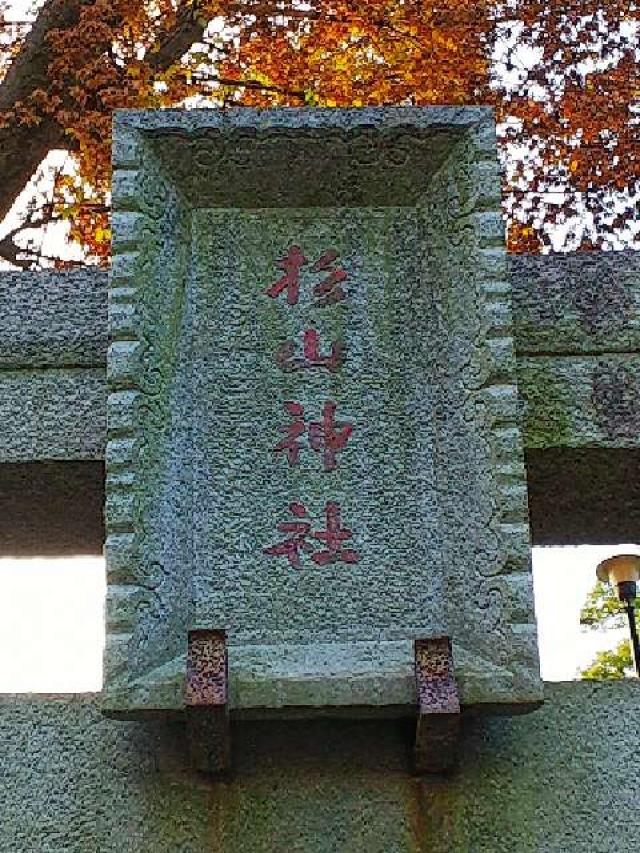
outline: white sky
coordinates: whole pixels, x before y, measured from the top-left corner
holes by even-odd
[[[104,616],[105,582],[104,563],[101,558],[78,557],[58,560],[30,559],[0,559],[0,692],[79,692],[100,690],[102,682],[102,653],[104,645]]]
[[[103,559],[79,558],[52,560],[37,559],[0,559],[0,692],[80,692],[101,690],[102,681],[102,656],[104,644],[104,616],[105,579]],[[592,660],[597,650],[614,647],[626,634],[624,630],[604,632],[584,631],[579,624],[580,609],[595,580],[595,567],[600,560],[613,554],[640,550],[637,546],[619,546],[534,549],[534,580],[543,678],[550,681],[570,680]]]

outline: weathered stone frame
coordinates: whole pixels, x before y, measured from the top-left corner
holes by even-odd
[[[484,111],[484,118],[464,134],[430,184],[430,195],[437,199],[442,193],[449,203],[433,205],[434,241],[438,234],[448,234],[453,246],[458,243],[464,258],[464,279],[459,264],[449,268],[447,249],[439,254],[439,277],[434,286],[444,279],[454,298],[441,297],[452,313],[445,323],[449,333],[449,380],[465,390],[467,403],[461,408],[455,399],[451,409],[446,401],[441,440],[444,447],[451,446],[449,458],[464,461],[453,435],[456,418],[472,418],[479,438],[476,448],[467,448],[469,487],[454,504],[446,487],[441,492],[443,527],[450,525],[448,560],[449,605],[457,679],[464,704],[507,703],[536,696],[539,690],[537,639],[533,601],[527,495],[521,427],[521,407],[517,389],[512,306],[501,207],[501,189],[494,121],[490,111]],[[477,499],[491,493],[493,509],[490,517],[483,517],[478,527],[485,539],[471,541],[460,535],[481,500],[474,501],[474,487]],[[492,570],[473,584],[472,569],[478,550],[484,553]],[[474,600],[469,608],[462,604],[470,594]],[[477,474],[481,459],[486,464],[481,475]],[[458,478],[461,483],[467,471],[459,469]],[[482,450],[475,458],[473,449]],[[468,623],[471,615],[475,629]]]
[[[154,666],[144,654],[149,643],[164,649],[167,662],[186,659],[188,620],[184,605],[189,598],[179,573],[167,577],[160,569],[166,562],[155,558],[159,543],[156,531],[148,529],[140,482],[143,474],[161,479],[158,444],[170,428],[170,371],[180,330],[170,320],[182,314],[174,309],[184,298],[189,246],[190,207],[166,179],[143,134],[132,128],[119,127],[114,135],[113,160],[114,165],[113,260],[109,294],[109,326],[106,473],[107,490],[106,513],[107,596],[104,707],[109,711],[181,707],[183,687],[160,673],[145,679]],[[158,285],[152,289],[159,303],[150,307],[138,294],[148,276],[174,284],[167,292]],[[155,338],[145,337],[144,309],[152,313]],[[149,618],[161,610],[162,618]],[[174,605],[167,608],[163,596]],[[188,483],[183,495],[188,502]]]
[[[507,277],[493,113],[487,108],[382,109],[378,110],[304,110],[201,112],[196,116],[178,111],[120,113],[116,118],[114,138],[114,253],[109,305],[110,343],[108,363],[107,524],[108,593],[104,707],[107,712],[128,717],[156,711],[183,710],[190,599],[185,577],[153,569],[165,563],[153,560],[154,530],[145,514],[140,487],[142,466],[162,480],[157,443],[167,429],[178,428],[167,423],[172,389],[166,367],[179,340],[178,329],[162,319],[177,315],[184,289],[188,266],[190,203],[169,179],[150,141],[174,133],[188,135],[204,127],[221,131],[256,126],[256,133],[271,129],[326,128],[350,130],[360,127],[413,128],[440,127],[460,137],[429,189],[429,196],[441,190],[460,203],[445,225],[454,230],[463,219],[468,251],[473,251],[473,282],[457,282],[459,294],[471,299],[474,352],[457,364],[455,351],[450,359],[452,382],[463,381],[468,392],[468,412],[490,448],[491,470],[486,471],[483,485],[492,492],[493,513],[486,521],[492,570],[476,589],[471,572],[475,543],[462,543],[458,552],[449,544],[447,560],[454,659],[463,703],[508,706],[540,700],[529,556],[526,493],[515,377],[510,285]],[[377,664],[391,685],[382,704],[406,713],[416,703],[410,640],[406,647],[396,643],[382,643]],[[150,309],[141,292],[152,276],[175,285]],[[474,501],[456,508],[449,498],[442,511],[446,524],[472,510]],[[158,334],[153,340],[142,337],[142,310],[152,311]],[[234,677],[244,664],[230,649],[231,708],[234,704]],[[172,542],[173,559],[188,558],[189,541]],[[178,501],[187,509],[190,485],[183,481]],[[493,634],[488,632],[484,613],[498,612]],[[155,419],[155,445],[143,439]],[[350,690],[347,650],[344,693]],[[461,335],[470,314],[458,317]],[[468,603],[475,611],[476,623],[469,619]],[[154,654],[145,656],[150,643]]]

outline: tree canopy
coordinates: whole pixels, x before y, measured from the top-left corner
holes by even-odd
[[[599,581],[589,595],[581,611],[580,621],[582,625],[596,630],[600,629],[627,628],[627,620],[614,588]],[[614,648],[598,652],[590,665],[580,673],[583,679],[614,679],[623,678],[633,671],[634,665],[629,639],[623,639]],[[636,615],[640,621],[640,599],[636,606]]]
[[[29,207],[22,221],[0,239],[0,257],[25,268],[39,260],[17,248],[23,228],[63,217],[71,222],[71,236],[85,247],[88,257],[103,263],[109,258],[110,115],[116,108],[225,107],[232,105],[333,107],[396,104],[492,104],[497,113],[505,172],[504,205],[511,251],[547,250],[553,243],[569,249],[638,247],[640,240],[636,211],[640,194],[640,155],[637,134],[640,121],[640,6],[633,0],[331,0],[46,0],[34,3],[33,20],[15,21],[16,0],[0,0],[0,23],[5,51],[0,66],[0,216],[4,218],[49,150],[61,147],[73,153],[78,169],[56,173],[47,203]]]

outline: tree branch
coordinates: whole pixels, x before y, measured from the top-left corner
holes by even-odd
[[[243,88],[260,91],[271,92],[297,98],[304,102],[306,98],[306,91],[298,89],[291,89],[274,84],[268,84],[252,78],[243,79],[239,79],[209,74],[204,75],[200,78],[196,73],[191,76],[201,85],[203,94],[210,94],[210,91],[206,88],[208,84],[214,83],[226,87],[239,89]]]
[[[0,114],[9,110],[20,102],[26,101],[36,89],[49,89],[48,68],[51,56],[47,36],[52,28],[66,29],[76,23],[81,0],[47,0],[26,37],[19,53],[12,62],[0,87]],[[15,122],[0,128],[0,221],[4,218],[19,194],[49,151],[56,147],[70,147],[70,141],[64,136],[64,129],[50,118],[44,117],[37,126],[21,125]]]
[[[41,257],[41,253],[34,253],[30,249],[21,247],[15,242],[14,238],[26,229],[43,227],[60,219],[53,213],[50,205],[46,205],[44,209],[38,213],[34,212],[29,215],[26,221],[16,226],[0,239],[0,256],[14,265],[24,270],[31,269],[34,263]],[[20,256],[31,253],[32,257],[26,258]]]
[[[49,91],[51,84],[49,77],[49,67],[52,57],[48,38],[50,31],[71,29],[77,24],[82,7],[91,4],[92,0],[47,0],[22,44],[20,51],[11,64],[0,86],[0,115],[27,100],[36,89]],[[4,218],[48,152],[54,148],[73,149],[73,143],[63,128],[52,117],[44,116],[37,125],[21,125],[14,121],[0,129],[0,222]],[[185,53],[191,45],[203,35],[205,27],[204,21],[197,19],[197,3],[179,15],[177,24],[161,43],[158,50],[148,58],[156,73],[165,70]],[[15,264],[16,259],[5,237],[0,243],[0,254]],[[9,256],[5,255],[3,250],[9,250]]]
[[[167,70],[174,62],[186,53],[193,44],[202,38],[206,26],[197,14],[197,3],[192,8],[186,9],[179,15],[177,23],[171,33],[167,34],[161,42],[159,48],[148,56],[149,65],[157,73]]]

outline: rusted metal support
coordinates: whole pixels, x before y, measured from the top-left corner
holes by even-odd
[[[415,640],[415,668],[418,703],[418,716],[414,754],[415,770],[421,773],[440,773],[449,770],[455,762],[460,725],[460,704],[458,691],[454,676],[451,642],[448,636]]]
[[[220,774],[228,771],[230,764],[230,742],[228,700],[228,663],[225,631],[204,629],[188,632],[187,673],[185,707],[192,765],[198,771],[210,774]]]

